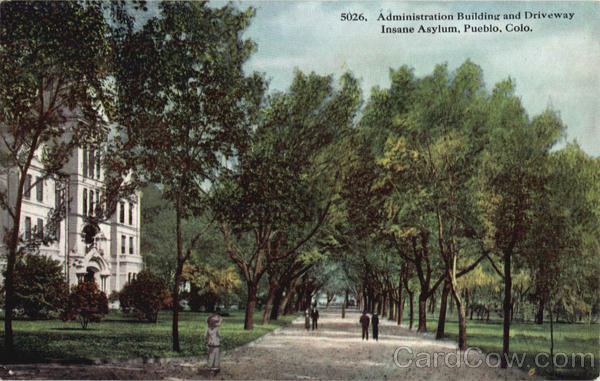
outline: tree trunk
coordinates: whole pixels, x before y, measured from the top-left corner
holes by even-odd
[[[451,284],[448,280],[444,281],[444,285],[441,297],[441,302],[438,320],[438,323],[436,335],[436,339],[443,339],[445,336],[445,326],[446,314],[448,295],[451,288]]]
[[[536,314],[535,323],[538,324],[543,324],[544,306],[544,302],[543,298],[541,298],[539,299],[538,310]]]
[[[342,307],[342,319],[346,318],[345,317],[346,307],[347,309],[348,303],[348,289],[345,290],[345,294],[344,301]]]
[[[509,353],[510,336],[510,330],[511,296],[512,283],[511,272],[511,251],[507,249],[504,253],[504,277],[505,283],[503,307],[503,353],[501,359],[501,368],[505,369],[508,366],[507,361]]]
[[[278,310],[277,311],[277,316],[283,316],[285,312],[285,309],[288,303],[291,294],[291,290],[294,282],[290,282],[292,283],[289,283],[285,290],[285,294],[281,298]]]
[[[414,320],[414,290],[413,292],[409,292],[409,296],[410,308],[409,313],[410,311],[409,324],[409,329],[411,329],[412,331]]]
[[[467,349],[467,342],[466,319],[466,313],[464,304],[463,304],[459,294],[454,287],[452,289],[454,298],[456,303],[459,321],[459,329],[458,346],[459,350],[464,351]]]
[[[276,320],[278,319],[279,309],[281,304],[283,292],[283,288],[279,286],[276,290],[275,297],[272,305],[268,312],[269,314],[270,312],[270,320]]]
[[[553,318],[552,307],[550,304],[549,308],[550,326],[551,345],[550,350],[551,366],[552,364],[551,371],[551,375],[553,376],[555,372],[554,355],[554,345],[553,324]]]
[[[427,302],[427,295],[423,292],[421,292],[419,296],[419,323],[417,332],[425,332],[427,331],[426,324]]]
[[[403,317],[405,300],[403,298],[398,304],[398,309],[397,324],[400,325],[401,325],[403,321]]]
[[[298,311],[293,309],[295,305],[294,300],[296,293],[296,287],[293,287],[290,291],[290,293],[288,297],[288,301],[285,308],[284,313],[286,315],[292,314]]]
[[[390,294],[389,301],[389,311],[388,320],[395,320],[395,304],[393,299]]]
[[[398,303],[397,316],[397,324],[399,325],[402,323],[403,315],[404,300],[403,295],[403,287],[402,282],[400,282],[398,292]]]
[[[30,151],[29,157],[19,180],[18,187],[16,192],[15,211],[12,221],[12,229],[10,232],[7,248],[8,249],[4,283],[5,285],[5,300],[4,333],[4,346],[7,354],[13,353],[14,345],[12,322],[14,314],[14,300],[15,296],[14,279],[14,274],[17,256],[22,205],[22,201],[24,192],[26,174],[29,168],[34,151]],[[37,145],[37,139],[34,139],[33,147]],[[10,176],[10,170],[7,175]]]
[[[274,281],[270,281],[269,284],[269,289],[262,320],[261,324],[264,325],[268,322],[273,305],[274,300],[277,289],[277,285]]]
[[[433,293],[430,298],[429,311],[432,314],[436,313],[435,312],[436,301],[435,298],[435,293]]]
[[[257,285],[250,281],[247,281],[248,294],[245,315],[244,330],[253,330],[253,317],[256,304]]]
[[[182,235],[181,228],[182,214],[181,195],[178,195],[176,203],[176,229],[177,251],[177,261],[173,294],[173,307],[172,330],[173,351],[179,352],[180,350],[179,334],[178,329],[179,305],[179,287],[183,265],[183,256]]]

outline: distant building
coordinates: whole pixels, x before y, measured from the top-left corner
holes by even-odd
[[[74,151],[67,165],[62,169],[67,175],[67,179],[62,185],[50,180],[37,182],[41,172],[40,162],[34,159],[32,168],[28,171],[21,215],[21,234],[28,238],[43,231],[49,211],[57,206],[61,196],[68,200],[66,218],[62,220],[56,234],[58,239],[48,246],[40,246],[40,253],[59,261],[63,266],[65,276],[71,286],[81,280],[94,278],[100,289],[109,294],[114,290],[119,290],[142,270],[142,257],[140,251],[140,193],[136,194],[131,200],[123,200],[118,204],[116,212],[109,220],[91,225],[87,216],[94,216],[103,188],[103,173],[99,159],[94,151],[79,148]],[[8,190],[9,200],[15,200],[18,177],[16,170],[0,175],[0,188]],[[0,209],[0,221],[3,227],[9,226],[11,222],[8,212]],[[6,247],[3,239],[1,244],[0,266],[4,269],[6,258]],[[0,239],[3,238],[4,229],[0,230]],[[28,184],[34,185],[27,192]]]

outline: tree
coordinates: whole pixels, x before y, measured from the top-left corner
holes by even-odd
[[[7,251],[5,286],[5,347],[10,351],[13,347],[12,317],[15,304],[15,267],[18,257],[28,245],[20,235],[21,206],[27,177],[36,161],[41,168],[39,181],[59,177],[61,168],[66,163],[73,148],[87,144],[97,144],[105,138],[105,122],[100,116],[100,106],[105,99],[105,80],[110,64],[110,45],[105,36],[108,30],[100,3],[66,2],[31,2],[5,1],[0,4],[0,128],[3,174],[16,183],[15,193],[9,198],[6,188],[0,194],[0,204],[11,221],[4,234]],[[62,218],[62,208],[55,209],[47,222],[51,225]],[[44,237],[44,242],[49,242],[53,237]],[[55,231],[50,227],[44,231]]]
[[[23,309],[26,315],[32,318],[45,318],[49,317],[51,313],[59,311],[63,308],[67,295],[67,285],[64,278],[62,266],[56,261],[41,255],[31,254],[26,255],[24,259],[17,261],[15,268],[15,307]]]
[[[536,322],[542,324],[544,311],[554,307],[555,313],[562,313],[566,321],[574,321],[591,313],[597,301],[597,280],[598,258],[600,250],[597,238],[600,215],[600,200],[598,184],[599,169],[598,161],[587,156],[576,144],[569,144],[563,149],[551,153],[548,168],[548,182],[544,194],[540,196],[540,201],[532,207],[532,227],[523,246],[525,261],[533,276],[535,290],[533,297],[538,306]]]
[[[108,300],[104,292],[100,291],[94,281],[82,282],[73,286],[69,295],[62,317],[64,321],[77,319],[80,323],[83,329],[87,329],[89,322],[100,322],[103,317],[108,313]]]
[[[233,147],[243,141],[261,98],[264,85],[260,75],[246,76],[241,68],[254,48],[254,43],[241,37],[253,14],[253,10],[237,11],[231,5],[216,9],[199,2],[164,2],[160,4],[160,15],[151,19],[138,31],[126,31],[125,43],[117,42],[118,57],[115,77],[118,99],[116,108],[117,122],[123,133],[120,155],[139,175],[147,181],[163,185],[164,197],[170,201],[175,212],[176,260],[173,290],[173,306],[179,305],[181,279],[184,264],[190,256],[203,232],[201,231],[187,243],[183,243],[182,222],[191,216],[203,214],[206,206],[203,202],[207,181],[213,180],[227,157],[233,153]],[[178,308],[173,308],[173,350],[180,351],[178,329]]]
[[[171,202],[163,196],[161,189],[156,184],[149,184],[141,189],[143,200],[141,207],[141,250],[146,268],[153,273],[166,280],[169,288],[173,289],[177,259],[177,252],[173,249],[177,243],[176,237],[173,233],[176,228],[176,214]],[[231,264],[227,256],[222,255],[225,251],[217,224],[210,225],[211,218],[208,213],[200,216],[192,216],[182,221],[181,225],[182,237],[182,242],[190,242],[198,232],[198,226],[210,226],[196,244],[196,249],[192,251],[190,259],[193,263],[204,263],[217,268],[226,267]]]
[[[462,349],[466,349],[466,325],[456,278],[470,272],[485,257],[485,253],[468,265],[458,269],[465,254],[477,254],[460,248],[461,240],[473,239],[472,216],[474,212],[470,182],[476,170],[477,156],[481,149],[481,132],[477,128],[485,121],[482,70],[468,60],[453,73],[448,73],[446,65],[438,65],[432,74],[421,79],[415,79],[406,67],[392,72],[392,84],[389,90],[378,90],[365,118],[365,128],[380,124],[386,126],[389,135],[377,163],[380,175],[371,188],[384,200],[380,219],[383,232],[401,258],[413,266],[420,286],[419,301],[419,331],[426,331],[426,302],[443,282],[442,302],[438,334],[442,338],[445,319],[445,304],[450,291],[459,305],[459,342]],[[377,108],[380,104],[388,111],[382,114]]]
[[[306,75],[298,71],[288,92],[273,95],[263,110],[257,127],[252,133],[245,149],[239,151],[235,167],[221,178],[215,204],[227,251],[240,270],[248,288],[248,297],[244,329],[252,329],[258,284],[267,269],[278,262],[298,255],[301,249],[318,231],[326,218],[335,195],[339,177],[339,154],[334,144],[349,128],[352,124],[360,103],[360,93],[356,79],[349,74],[341,76],[339,87],[335,87],[331,76]]]
[[[530,122],[518,98],[514,95],[515,85],[510,79],[497,84],[490,98],[489,143],[484,151],[478,178],[480,192],[481,224],[486,230],[485,235],[492,243],[495,252],[499,254],[503,262],[504,293],[503,308],[503,354],[500,365],[506,369],[509,350],[510,321],[512,301],[512,275],[513,255],[521,249],[530,230],[533,218],[532,208],[544,194],[548,175],[547,166],[550,149],[562,134],[564,127],[556,113],[548,110]]]
[[[137,274],[136,278],[126,284],[119,294],[120,307],[124,310],[128,310],[132,309],[134,314],[141,320],[145,319],[155,323],[158,321],[158,314],[161,309],[172,306],[172,299],[167,287],[166,281],[146,270]]]
[[[209,265],[196,263],[194,264],[185,266],[182,277],[185,281],[190,282],[190,298],[189,302],[190,306],[193,311],[199,311],[201,306],[205,306],[206,312],[214,312],[217,304],[231,292],[237,289],[242,284],[235,266],[230,266],[226,268],[215,268]]]

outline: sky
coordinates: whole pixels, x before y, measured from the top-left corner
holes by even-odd
[[[567,126],[567,141],[576,139],[584,151],[595,157],[600,156],[600,3],[592,1],[548,2],[438,2],[308,1],[236,1],[235,5],[241,8],[254,7],[257,13],[244,36],[257,42],[257,50],[246,65],[245,70],[264,72],[270,81],[270,90],[287,90],[296,69],[321,74],[333,74],[337,77],[345,71],[350,71],[360,79],[365,102],[374,86],[389,87],[389,69],[407,65],[420,77],[430,74],[436,64],[447,63],[451,72],[468,58],[482,68],[487,89],[491,90],[496,82],[510,77],[516,81],[517,93],[531,118],[549,107],[560,112],[563,121]],[[410,15],[414,13],[428,15],[453,15],[454,21],[378,21],[379,14]],[[433,28],[455,26],[461,33],[417,33],[420,25]],[[382,24],[389,27],[415,27],[414,33],[392,34],[381,34]],[[500,15],[500,20],[458,20],[459,12],[466,15]],[[474,27],[497,26],[502,32],[464,32],[466,23]],[[362,13],[367,21],[341,21],[341,13]],[[530,32],[507,32],[507,24],[530,27]],[[569,19],[544,17],[551,13],[566,13]],[[520,15],[520,19],[506,20],[502,18],[504,14]]]

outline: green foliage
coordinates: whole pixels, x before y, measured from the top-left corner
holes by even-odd
[[[104,292],[100,291],[94,281],[82,282],[72,287],[71,292],[68,297],[66,305],[61,317],[64,321],[77,319],[83,329],[87,329],[90,322],[100,322],[103,317],[108,313],[108,301]]]
[[[190,282],[191,288],[188,302],[189,302],[192,311],[199,311],[203,305],[207,312],[213,312],[216,305],[240,287],[241,283],[236,267],[232,266],[225,268],[215,268],[206,264],[196,264],[192,265],[185,265],[183,273],[183,279]]]
[[[121,309],[126,312],[131,311],[140,320],[146,320],[156,323],[158,318],[158,312],[163,308],[172,306],[172,299],[167,287],[166,282],[161,278],[146,270],[137,274],[136,278],[126,284],[119,294],[119,300]]]
[[[47,318],[54,312],[58,312],[63,308],[67,295],[67,285],[64,279],[62,266],[56,261],[41,255],[28,255],[22,260],[17,263],[15,269],[15,281],[16,285],[15,294],[16,298],[15,303],[17,308],[22,308],[25,314],[32,318]]]

